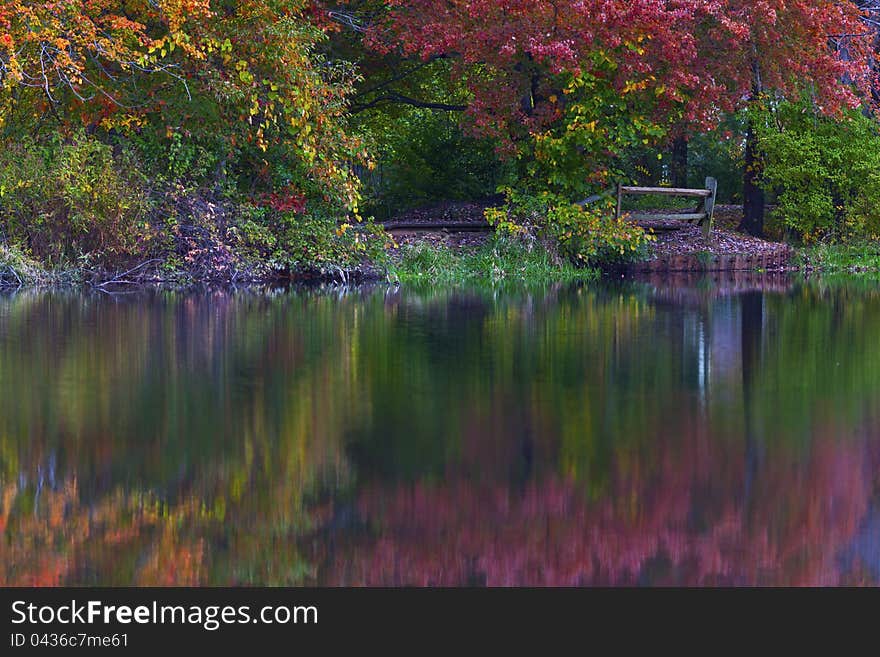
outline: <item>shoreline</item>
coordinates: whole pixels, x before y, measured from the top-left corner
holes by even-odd
[[[292,276],[239,277],[199,279],[183,276],[175,276],[119,281],[114,277],[85,280],[67,270],[59,272],[45,272],[40,279],[11,283],[7,280],[0,281],[0,294],[22,291],[58,291],[95,292],[116,294],[149,290],[242,289],[270,288],[275,289],[300,288],[352,288],[382,286],[420,289],[430,287],[438,289],[522,287],[582,284],[586,285],[615,281],[643,282],[662,287],[687,287],[704,284],[723,285],[745,281],[777,281],[794,278],[792,282],[831,278],[839,280],[864,281],[880,276],[880,269],[861,269],[845,270],[797,265],[772,268],[703,268],[647,267],[638,262],[636,266],[600,270],[583,270],[583,276],[550,278],[516,278],[491,281],[482,279],[477,275],[462,279],[435,282],[428,280],[398,280],[374,266],[342,271],[310,272]]]
[[[757,239],[738,233],[730,225],[718,228],[707,241],[697,226],[647,227],[655,235],[648,256],[638,260],[578,268],[558,256],[551,245],[531,234],[520,238],[497,237],[490,233],[462,232],[421,228],[413,231],[394,231],[379,258],[365,259],[357,265],[330,262],[282,268],[268,260],[242,258],[228,263],[222,268],[205,268],[201,262],[188,266],[173,254],[124,263],[116,267],[64,266],[53,268],[44,266],[15,247],[0,245],[0,291],[28,288],[97,290],[101,291],[155,287],[186,288],[205,286],[232,287],[399,284],[432,285],[439,287],[470,285],[494,287],[503,284],[553,284],[591,281],[617,276],[674,280],[682,275],[715,278],[738,274],[786,273],[806,276],[844,276],[856,279],[880,273],[880,243],[864,242],[853,244],[794,247],[786,243]]]

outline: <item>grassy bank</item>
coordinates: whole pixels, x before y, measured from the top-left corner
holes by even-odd
[[[392,254],[387,265],[389,279],[403,284],[430,284],[437,285],[484,284],[493,285],[512,282],[537,283],[566,282],[592,280],[598,277],[598,271],[593,269],[580,269],[553,255],[538,242],[528,243],[519,240],[499,237],[480,245],[458,249],[421,243],[402,246]]]
[[[51,271],[25,254],[18,247],[0,245],[0,288],[28,287],[61,283],[69,278],[67,271]]]
[[[801,270],[807,272],[817,272],[841,274],[859,274],[880,272],[880,242],[866,242],[850,244],[826,244],[807,247],[800,249],[794,263]]]
[[[185,285],[209,282],[220,283],[260,283],[272,281],[356,283],[368,281],[384,281],[415,285],[450,286],[466,285],[493,286],[509,283],[542,284],[595,280],[600,274],[599,270],[578,268],[552,254],[540,243],[527,244],[520,240],[508,238],[495,238],[483,244],[457,248],[427,243],[406,244],[355,268],[332,262],[294,272],[285,272],[283,277],[265,265],[255,264],[239,278],[227,276],[215,279],[206,279],[181,266],[177,259],[157,259],[131,272],[89,267],[87,263],[78,266],[67,264],[60,268],[43,265],[14,246],[0,246],[0,288],[56,286],[110,287],[143,284],[160,284]]]

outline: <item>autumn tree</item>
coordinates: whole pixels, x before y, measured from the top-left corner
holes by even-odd
[[[326,60],[317,52],[324,35],[308,0],[226,2],[205,0],[172,0],[117,2],[109,0],[77,0],[47,3],[23,0],[0,7],[0,73],[2,112],[0,123],[16,124],[30,132],[33,122],[54,116],[56,129],[69,130],[76,126],[127,133],[150,129],[169,141],[177,133],[188,139],[202,137],[218,142],[225,163],[237,159],[238,171],[267,186],[282,186],[293,181],[293,192],[330,200],[345,208],[357,208],[357,187],[346,163],[363,158],[363,145],[345,131],[346,98],[355,75],[351,66]],[[282,162],[281,171],[272,164]]]
[[[844,108],[857,106],[868,90],[870,42],[868,33],[862,24],[863,14],[857,4],[832,0],[813,0],[809,2],[794,2],[783,0],[763,0],[759,2],[728,0],[724,2],[701,3],[698,16],[699,56],[701,75],[714,93],[702,99],[728,111],[746,107],[755,109],[779,96],[797,100],[803,94],[808,94],[817,112],[838,117]],[[761,184],[761,159],[754,126],[750,119],[746,136],[744,188],[744,216],[741,229],[755,235],[763,234],[764,196]]]
[[[389,0],[383,3],[348,2],[339,22],[365,34],[364,43],[375,52],[425,65],[440,58],[454,62],[456,76],[467,81],[470,97],[464,109],[470,128],[493,137],[512,154],[536,137],[554,145],[550,155],[538,148],[535,159],[544,158],[553,178],[567,167],[580,166],[580,172],[566,177],[571,194],[590,184],[609,182],[608,167],[616,151],[638,141],[660,142],[716,125],[723,113],[754,105],[767,96],[807,93],[814,97],[817,110],[832,114],[857,103],[867,81],[865,59],[868,50],[858,4],[823,0],[796,2],[781,0],[707,2],[703,0],[592,0],[577,3],[440,0]],[[750,129],[745,180],[746,218],[742,227],[757,234],[762,231],[759,158]],[[450,111],[463,103],[434,98],[416,99],[394,91],[391,83],[382,86],[382,102],[408,102]],[[630,132],[634,116],[637,130]]]
[[[387,11],[366,28],[366,45],[380,52],[391,53],[428,62],[439,57],[453,59],[458,67],[457,74],[467,79],[472,96],[466,110],[474,128],[509,144],[527,138],[530,131],[541,130],[560,118],[566,107],[563,93],[567,79],[597,74],[620,94],[638,91],[650,91],[660,109],[682,99],[684,91],[695,86],[696,79],[682,63],[694,58],[697,42],[680,28],[691,21],[693,12],[684,2],[622,2],[603,0],[583,3],[533,2],[406,2],[397,0],[385,3]]]
[[[130,109],[139,99],[131,93],[139,77],[153,73],[161,73],[182,80],[179,64],[147,56],[152,48],[163,41],[157,35],[173,35],[185,19],[198,20],[211,15],[206,2],[108,2],[104,0],[72,0],[68,2],[35,2],[23,0],[4,4],[0,11],[0,81],[2,85],[4,106],[3,119],[22,113],[25,118],[38,116],[43,112],[52,112],[60,120],[57,112],[78,109],[98,122],[107,115],[107,108]]]

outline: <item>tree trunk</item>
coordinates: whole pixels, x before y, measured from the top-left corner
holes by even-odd
[[[739,227],[740,230],[756,237],[763,237],[765,208],[765,194],[761,186],[763,170],[763,160],[760,153],[754,121],[750,116],[748,123],[745,156],[745,165],[743,185],[743,219]],[[763,87],[762,78],[757,50],[755,48],[752,63],[752,88],[750,101],[752,104],[760,99],[763,93]]]
[[[743,219],[738,229],[756,237],[762,237],[764,229],[765,201],[765,193],[761,186],[762,162],[758,149],[757,138],[754,128],[750,120],[748,127],[745,154],[745,164],[743,192]]]
[[[673,187],[684,188],[688,187],[688,160],[689,156],[688,147],[689,146],[687,137],[681,136],[675,139],[672,145],[672,159],[670,169],[671,182]]]
[[[750,292],[741,296],[741,349],[742,381],[745,439],[745,454],[746,468],[744,486],[744,497],[748,505],[759,463],[760,427],[755,412],[756,395],[755,382],[759,374],[762,363],[763,317],[763,294],[759,292]]]

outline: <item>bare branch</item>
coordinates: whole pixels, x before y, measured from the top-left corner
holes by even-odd
[[[451,112],[460,112],[468,110],[468,105],[443,103],[422,101],[394,92],[390,92],[365,104],[352,106],[351,114],[356,114],[384,104],[394,103],[403,104],[422,109],[426,109]]]

